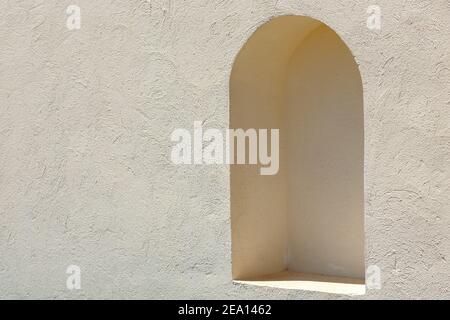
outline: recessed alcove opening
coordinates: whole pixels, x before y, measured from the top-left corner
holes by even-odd
[[[277,175],[261,175],[256,165],[232,165],[230,171],[232,250],[232,280],[248,284],[349,294],[361,294],[365,293],[364,238],[364,169],[363,89],[358,67],[349,49],[336,33],[326,25],[314,19],[300,16],[284,16],[273,19],[258,29],[243,46],[235,61],[230,80],[230,128],[280,128],[280,167]]]

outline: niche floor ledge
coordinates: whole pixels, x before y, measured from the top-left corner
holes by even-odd
[[[364,279],[349,278],[343,277],[337,277],[314,274],[302,273],[290,271],[284,271],[279,273],[254,278],[247,280],[234,280],[234,282],[244,284],[289,289],[312,291],[340,294],[355,295],[364,295],[366,290]]]

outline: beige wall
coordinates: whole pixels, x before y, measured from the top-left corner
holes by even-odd
[[[376,0],[382,11],[381,30],[372,30],[366,27],[368,1],[294,0],[195,0],[107,1],[13,0],[0,3],[0,298],[117,298],[340,299],[346,296],[236,284],[232,282],[229,166],[176,166],[170,160],[172,131],[177,128],[192,129],[194,121],[204,121],[204,127],[229,128],[229,107],[230,77],[237,55],[258,28],[278,16],[295,15],[312,17],[331,27],[351,49],[362,75],[364,94],[364,146],[365,264],[381,267],[382,290],[368,290],[362,298],[449,298],[450,224],[450,58],[450,9],[448,0]],[[82,290],[66,289],[66,268],[72,264],[80,265],[82,276]],[[81,7],[81,30],[67,30],[66,9],[70,3]],[[289,29],[288,33],[277,34],[274,41],[297,31]],[[278,264],[263,267],[276,269]],[[260,119],[261,125],[271,122]]]
[[[291,270],[330,275],[364,278],[364,209],[363,160],[364,154],[362,82],[359,71],[350,51],[338,36],[330,29],[325,26],[321,26],[309,34],[296,50],[288,65],[288,73],[286,99],[286,113],[288,144],[288,150],[285,156],[288,162],[287,189],[289,238],[288,245],[288,266]]]
[[[280,149],[280,170],[276,176],[260,176],[257,166],[231,166],[231,218],[233,238],[232,243],[233,277],[237,279],[277,272],[286,269],[287,238],[286,201],[286,176],[284,150]],[[262,26],[249,40],[236,58],[230,80],[230,128],[281,128],[284,120],[283,107],[285,96],[286,63],[298,44],[297,40],[305,36],[317,23],[309,19],[297,19],[292,16],[285,19],[278,19],[269,25]]]

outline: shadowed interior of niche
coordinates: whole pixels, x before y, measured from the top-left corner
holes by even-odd
[[[234,63],[230,81],[230,128],[280,128],[280,168],[278,174],[271,176],[260,175],[256,166],[231,165],[231,186],[232,272],[234,280],[250,284],[340,293],[360,294],[365,292],[364,276],[364,157],[363,96],[361,76],[354,58],[346,45],[332,29],[315,19],[299,16],[283,16],[272,20],[260,27],[243,46]]]

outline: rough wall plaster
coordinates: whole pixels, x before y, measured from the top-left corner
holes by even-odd
[[[447,0],[376,1],[384,13],[380,32],[366,28],[366,8],[371,2],[312,0],[198,1],[38,1],[0,0],[0,164],[0,298],[286,298],[290,299],[339,298],[343,296],[231,284],[229,212],[229,169],[224,166],[175,166],[170,163],[170,132],[177,127],[191,128],[194,120],[204,120],[207,127],[228,127],[228,83],[233,61],[239,50],[256,28],[273,17],[285,14],[307,15],[322,21],[335,30],[349,46],[359,64],[363,80],[365,105],[365,163],[366,265],[376,264],[382,268],[382,290],[370,290],[362,298],[450,298],[450,185],[450,33],[450,4]],[[66,290],[66,267],[70,264],[80,265],[82,272],[82,290]],[[65,9],[70,3],[81,7],[82,21],[81,30],[67,30]]]

